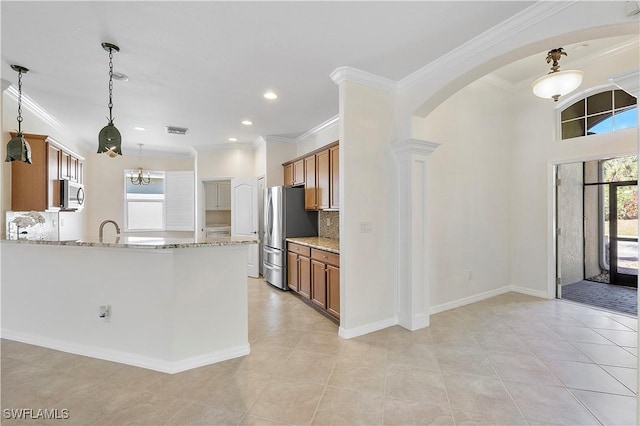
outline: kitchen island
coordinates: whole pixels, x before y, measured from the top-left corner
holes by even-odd
[[[224,237],[213,239],[193,239],[142,237],[114,237],[110,239],[88,238],[72,241],[4,240],[0,245],[2,338],[170,373],[174,373],[248,354],[247,257],[249,245],[258,243],[256,239]]]

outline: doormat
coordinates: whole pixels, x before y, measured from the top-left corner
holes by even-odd
[[[589,281],[582,281],[562,286],[562,298],[589,305],[604,308],[613,311],[637,316],[637,292],[636,288]]]

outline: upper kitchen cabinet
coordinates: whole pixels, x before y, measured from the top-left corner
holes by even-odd
[[[210,182],[205,182],[205,210],[231,210],[231,190],[229,181],[212,181]]]
[[[329,148],[329,163],[330,167],[329,196],[330,200],[329,203],[329,209],[339,209],[339,146],[337,145]]]
[[[17,162],[11,162],[11,209],[15,211],[41,211],[60,208],[60,179],[67,179],[81,183],[83,179],[83,159],[70,151],[53,139],[45,135],[23,134],[31,147],[32,159],[32,164]],[[16,133],[11,133],[12,138]]]

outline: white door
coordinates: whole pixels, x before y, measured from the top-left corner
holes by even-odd
[[[258,209],[257,178],[234,178],[231,182],[231,232],[232,236],[245,237],[257,237],[258,225]],[[257,278],[259,275],[259,257],[258,244],[253,244],[249,246],[247,270],[248,276]]]
[[[258,187],[258,230],[258,234],[261,238],[261,242],[258,244],[259,262],[259,272],[263,277],[263,264],[262,253],[263,255],[262,246],[263,248],[262,236],[264,233],[264,200],[265,178],[266,177],[262,176],[257,179]]]

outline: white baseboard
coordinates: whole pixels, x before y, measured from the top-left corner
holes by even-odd
[[[393,326],[398,324],[398,317],[393,317],[384,320],[372,323],[367,324],[350,329],[346,329],[341,326],[339,329],[339,335],[341,338],[348,339],[356,337],[380,330],[388,327]]]
[[[511,291],[523,294],[541,298],[546,299],[553,299],[556,297],[551,297],[544,291],[529,289],[529,288],[512,285],[511,287]]]
[[[505,286],[496,289],[455,300],[438,305],[432,306],[430,309],[430,314],[435,314],[460,307],[483,300],[503,294],[507,293],[512,291],[511,286]]]
[[[126,352],[67,342],[3,329],[1,333],[1,338],[10,340],[89,357],[140,367],[165,373],[172,374],[246,355],[250,354],[250,347],[249,343],[237,347],[171,362],[159,359]]]

